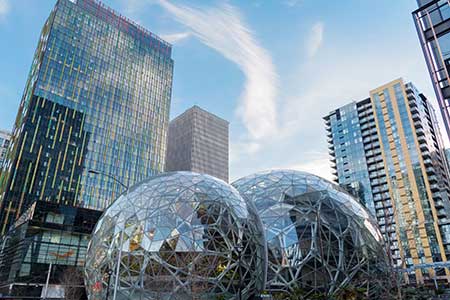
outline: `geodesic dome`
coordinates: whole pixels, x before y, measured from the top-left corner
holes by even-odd
[[[237,299],[240,291],[243,299],[250,299],[261,292],[264,287],[267,267],[264,235],[261,222],[253,205],[245,202],[234,188],[222,181],[210,176],[186,172],[175,172],[153,177],[131,188],[128,193],[123,194],[107,209],[95,228],[87,253],[85,270],[86,286],[89,299],[105,299],[109,284],[109,294],[112,298],[117,283],[117,299],[153,299],[157,300],[170,299]]]
[[[350,287],[363,288],[368,299],[379,296],[385,291],[387,278],[386,278],[388,262],[381,234],[374,220],[362,206],[351,196],[332,183],[314,175],[303,172],[284,170],[277,170],[251,175],[238,180],[232,184],[240,193],[243,198],[255,203],[265,229],[268,248],[268,273],[266,289],[274,293],[301,294],[306,299],[314,294],[333,296]]]

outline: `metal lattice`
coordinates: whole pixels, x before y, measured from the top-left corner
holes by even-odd
[[[238,299],[238,295],[242,292],[242,299],[250,299],[261,292],[265,284],[267,264],[266,249],[262,225],[253,205],[247,205],[235,189],[224,182],[207,175],[203,175],[187,172],[175,172],[153,177],[135,186],[127,193],[118,198],[105,212],[95,229],[88,250],[86,264],[86,283],[89,299],[105,299],[107,292],[113,299]],[[113,290],[117,284],[117,291]]]
[[[269,171],[242,178],[231,184],[240,192],[242,197],[255,204],[265,228],[268,250],[268,267],[267,289],[273,293],[284,293],[291,294],[301,290],[305,299],[314,294],[334,296],[351,287],[362,290],[368,299],[379,297],[385,294],[390,277],[386,275],[388,270],[387,256],[383,245],[382,236],[374,220],[357,201],[337,186],[321,178],[307,173],[294,171]]]

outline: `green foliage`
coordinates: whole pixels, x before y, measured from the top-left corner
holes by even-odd
[[[413,300],[429,300],[433,298],[434,294],[435,293],[431,290],[423,287],[413,288],[415,287],[407,287],[402,290],[402,295],[404,299]]]
[[[436,290],[436,295],[440,295],[445,294],[445,289],[439,288]]]
[[[295,287],[290,293],[286,292],[277,292],[272,295],[274,300],[326,300],[335,300],[324,293],[320,293],[308,294],[306,291],[299,287]]]
[[[362,300],[367,298],[367,290],[364,288],[359,288],[351,286],[350,286],[340,291],[342,292],[339,292],[336,298],[338,300]]]
[[[366,293],[367,293],[366,289],[353,287],[350,286],[344,289],[336,295],[332,296],[325,294],[327,293],[322,293],[316,292],[312,294],[309,294],[302,289],[298,287],[293,289],[291,293],[282,292],[274,293],[272,298],[275,300],[363,300],[367,299]]]

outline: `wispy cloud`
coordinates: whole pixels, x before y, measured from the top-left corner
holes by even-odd
[[[307,47],[307,51],[308,55],[310,58],[314,57],[320,48],[323,42],[324,32],[324,24],[321,22],[317,22],[312,28],[310,32],[309,38],[306,45]]]
[[[141,12],[144,7],[153,1],[150,0],[146,2],[141,0],[121,0],[123,3],[125,10],[125,14],[129,15],[134,17],[135,16]]]
[[[172,44],[175,44],[180,42],[190,37],[192,33],[188,32],[178,32],[180,33],[162,34],[160,36],[161,38],[168,42]]]
[[[284,3],[286,5],[290,7],[293,7],[298,5],[303,1],[301,0],[285,0]]]
[[[331,170],[331,166],[327,152],[307,152],[302,155],[303,159],[301,162],[288,165],[281,166],[280,169],[287,169],[298,170],[308,172],[327,179],[331,181],[334,179]]]
[[[143,12],[145,7],[150,4],[155,4],[157,0],[145,0],[147,1],[141,0],[119,0],[120,5],[121,4],[124,15],[131,19],[135,22],[139,24],[143,24],[144,23],[141,19],[142,15]]]
[[[10,5],[9,0],[0,0],[0,20],[4,19],[8,14],[10,10]]]
[[[248,137],[252,140],[258,140],[276,133],[277,129],[277,111],[276,107],[277,85],[278,78],[270,56],[264,48],[260,45],[236,8],[226,3],[216,7],[195,7],[172,3],[167,0],[159,0],[160,4],[179,22],[188,27],[196,37],[200,39],[203,43],[221,53],[224,57],[233,62],[242,70],[246,78],[246,84],[236,112],[241,119],[248,132]]]

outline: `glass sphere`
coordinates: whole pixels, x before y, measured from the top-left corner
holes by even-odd
[[[336,185],[317,176],[303,172],[286,170],[276,170],[251,175],[238,180],[232,184],[247,201],[254,202],[265,228],[268,252],[268,268],[267,289],[273,293],[301,294],[307,299],[315,294],[333,296],[350,287],[366,289],[364,293],[368,299],[375,297],[384,289],[387,271],[388,262],[382,236],[374,220],[362,205]]]
[[[239,299],[240,292],[243,299],[249,299],[261,293],[265,285],[267,262],[267,255],[262,224],[253,205],[246,203],[235,189],[226,183],[213,177],[189,172],[174,172],[153,177],[138,184],[122,195],[104,212],[95,229],[87,251],[85,278],[89,299],[105,299],[107,293],[111,299],[116,292],[116,299],[153,299],[157,300],[170,299]]]

